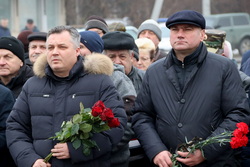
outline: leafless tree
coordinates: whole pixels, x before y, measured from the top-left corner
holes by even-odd
[[[66,23],[70,25],[74,25],[83,26],[89,16],[96,15],[100,16],[104,18],[121,18],[128,17],[131,21],[132,25],[137,27],[145,20],[150,18],[155,0],[65,0],[66,14]],[[175,12],[186,9],[202,12],[202,0],[165,0],[161,10],[160,17],[168,17]],[[234,12],[246,12],[250,13],[249,3],[248,0],[211,0],[211,14]]]

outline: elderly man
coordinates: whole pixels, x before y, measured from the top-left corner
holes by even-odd
[[[29,50],[29,60],[31,63],[33,65],[38,57],[42,54],[44,54],[46,51],[46,43],[47,33],[43,32],[33,32],[32,34],[28,35],[29,47],[28,46]]]
[[[17,39],[15,37],[9,36],[11,37],[1,37],[0,40],[0,84],[1,84],[9,88],[13,93],[15,97],[16,98],[17,98],[24,84],[29,78],[33,76],[33,72],[31,68],[24,63],[24,51],[22,43]]]
[[[111,59],[115,64],[119,64],[123,66],[124,66],[125,73],[131,80],[132,81],[136,91],[138,93],[141,87],[142,80],[145,73],[145,71],[143,71],[133,66],[133,61],[134,53],[133,51],[135,44],[134,40],[132,36],[125,32],[117,31],[113,32],[110,32],[104,35],[102,38],[104,42],[104,54],[111,58]]]
[[[161,40],[162,36],[162,32],[158,24],[155,20],[151,19],[148,19],[141,23],[141,24],[138,29],[138,33],[137,33],[138,38],[147,38],[151,40],[152,40],[155,45],[156,50],[155,54],[154,61],[156,61],[162,58],[167,56],[167,55],[164,51],[160,50],[158,46]]]
[[[80,36],[75,28],[68,26],[57,26],[49,31],[46,43],[47,49],[45,56],[40,56],[34,66],[34,71],[36,76],[31,78],[24,86],[23,90],[17,100],[7,121],[7,128],[6,133],[7,139],[7,143],[13,158],[18,166],[22,167],[26,166],[41,167],[54,166],[75,167],[86,166],[84,167],[97,166],[110,167],[110,162],[111,150],[121,140],[126,126],[127,118],[123,107],[123,103],[117,92],[115,87],[109,76],[113,72],[111,60],[103,55],[98,54],[92,55],[92,60],[84,59],[80,55]],[[86,157],[83,153],[84,146],[75,150],[71,142],[61,143],[48,139],[61,129],[62,122],[70,119],[74,115],[79,113],[79,105],[81,101],[85,108],[90,108],[99,100],[103,101],[106,107],[110,108],[113,112],[114,116],[120,120],[120,126],[101,133],[94,133],[91,139],[95,141],[99,148],[95,148],[91,149],[90,155]],[[45,163],[44,158],[52,151],[54,156],[49,163]],[[93,60],[94,56],[97,59],[102,59],[101,64]]]
[[[176,13],[169,17],[166,25],[170,30],[170,42],[173,48],[169,53],[167,57],[160,60],[149,68],[145,75],[142,88],[138,95],[135,107],[135,114],[132,119],[135,132],[147,155],[154,164],[163,167],[169,167],[173,165],[171,159],[171,153],[178,152],[179,157],[175,159],[184,166],[214,167],[223,166],[238,166],[237,150],[231,149],[229,143],[222,145],[218,143],[211,144],[203,147],[203,153],[200,149],[196,149],[193,153],[179,151],[177,146],[196,137],[204,139],[218,135],[225,131],[232,131],[236,129],[236,123],[243,122],[249,124],[250,116],[249,108],[245,92],[237,69],[232,61],[226,58],[207,51],[207,49],[203,41],[205,34],[205,19],[200,13],[190,10],[185,10]]]

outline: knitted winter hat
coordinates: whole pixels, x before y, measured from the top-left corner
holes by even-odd
[[[154,32],[160,41],[161,41],[162,32],[159,25],[156,21],[152,19],[147,19],[149,20],[146,20],[139,26],[138,31],[137,37],[139,37],[140,33],[144,30],[149,30]]]
[[[113,31],[121,31],[126,32],[126,28],[124,24],[120,22],[115,22],[111,24],[108,26],[110,32]]]
[[[24,48],[22,42],[16,38],[12,36],[7,36],[9,37],[1,37],[0,40],[0,49],[5,49],[10,51],[15,55],[21,60],[22,60],[23,63],[24,61]]]
[[[102,53],[103,49],[104,49],[104,45],[103,41],[99,35],[95,32],[91,31],[82,31],[81,33],[80,31],[81,39],[80,37],[80,42],[84,44],[91,52]]]
[[[92,28],[96,28],[101,29],[104,33],[104,34],[108,32],[109,32],[107,23],[106,23],[104,19],[98,16],[92,15],[94,16],[90,16],[87,20],[88,20],[85,25],[85,29],[87,30]]]

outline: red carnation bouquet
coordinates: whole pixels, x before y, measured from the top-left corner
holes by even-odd
[[[200,138],[195,137],[190,141],[183,144],[179,145],[177,149],[178,151],[189,152],[189,154],[194,153],[194,152],[196,149],[200,149],[204,158],[204,154],[202,148],[207,145],[215,143],[220,143],[221,146],[227,142],[229,142],[232,149],[234,149],[242,147],[247,145],[248,141],[248,137],[246,136],[249,132],[249,128],[247,124],[243,122],[241,122],[236,124],[237,130],[236,128],[233,132],[229,131],[226,131],[222,133],[219,135],[211,137],[205,140],[203,140]],[[173,154],[171,158],[173,165],[173,167],[181,167],[181,165],[176,159],[178,156],[178,154]]]
[[[55,136],[48,138],[51,139],[60,141],[60,143],[71,142],[74,148],[77,149],[82,145],[83,145],[83,154],[87,156],[91,153],[91,149],[94,148],[99,148],[95,141],[90,139],[94,133],[99,133],[119,126],[120,124],[118,118],[115,118],[113,113],[111,109],[106,107],[102,101],[97,101],[92,108],[93,109],[87,108],[85,109],[82,103],[80,103],[80,110],[79,114],[74,115],[71,120],[67,121],[64,121],[61,126],[61,130],[58,132],[56,132]],[[44,160],[44,162],[48,162],[52,156],[51,152]]]

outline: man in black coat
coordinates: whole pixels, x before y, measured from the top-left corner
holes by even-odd
[[[218,135],[225,131],[233,131],[236,127],[236,123],[243,122],[249,124],[250,114],[246,96],[238,71],[233,62],[225,57],[208,52],[203,40],[205,35],[205,19],[201,14],[195,11],[185,10],[176,13],[169,17],[166,25],[170,30],[170,42],[173,48],[166,58],[159,60],[150,67],[148,69],[144,77],[142,88],[137,98],[135,106],[135,114],[132,119],[135,133],[150,160],[157,166],[166,167],[172,166],[171,154],[176,153],[177,146],[196,137],[204,139]],[[223,166],[236,166],[240,164],[237,158],[237,150],[231,149],[229,143],[222,145],[218,143],[214,143],[203,148],[203,152],[199,149],[195,150],[191,155],[187,152],[178,151],[179,158],[176,159],[184,166],[214,167]]]
[[[28,166],[39,167],[59,166],[62,167],[83,167],[98,166],[109,167],[112,148],[116,146],[122,138],[126,127],[127,119],[122,100],[118,94],[112,81],[108,75],[111,75],[113,71],[113,63],[108,57],[100,54],[90,55],[91,60],[85,57],[84,61],[80,54],[80,35],[75,28],[68,26],[57,26],[49,31],[46,43],[47,48],[46,55],[39,56],[34,65],[34,70],[35,76],[29,79],[25,84],[22,91],[15,104],[7,121],[7,128],[6,133],[7,143],[12,156],[16,163],[20,167]],[[57,143],[60,141],[54,141],[48,139],[61,129],[62,121],[68,121],[74,115],[79,113],[79,104],[82,103],[85,108],[90,108],[99,100],[103,101],[106,107],[110,108],[113,112],[114,116],[120,120],[120,126],[100,133],[94,133],[91,139],[95,141],[99,148],[92,148],[90,155],[86,156],[82,152],[85,146],[75,150],[71,142]],[[44,163],[44,158],[51,152],[53,152],[53,156],[48,163]]]

